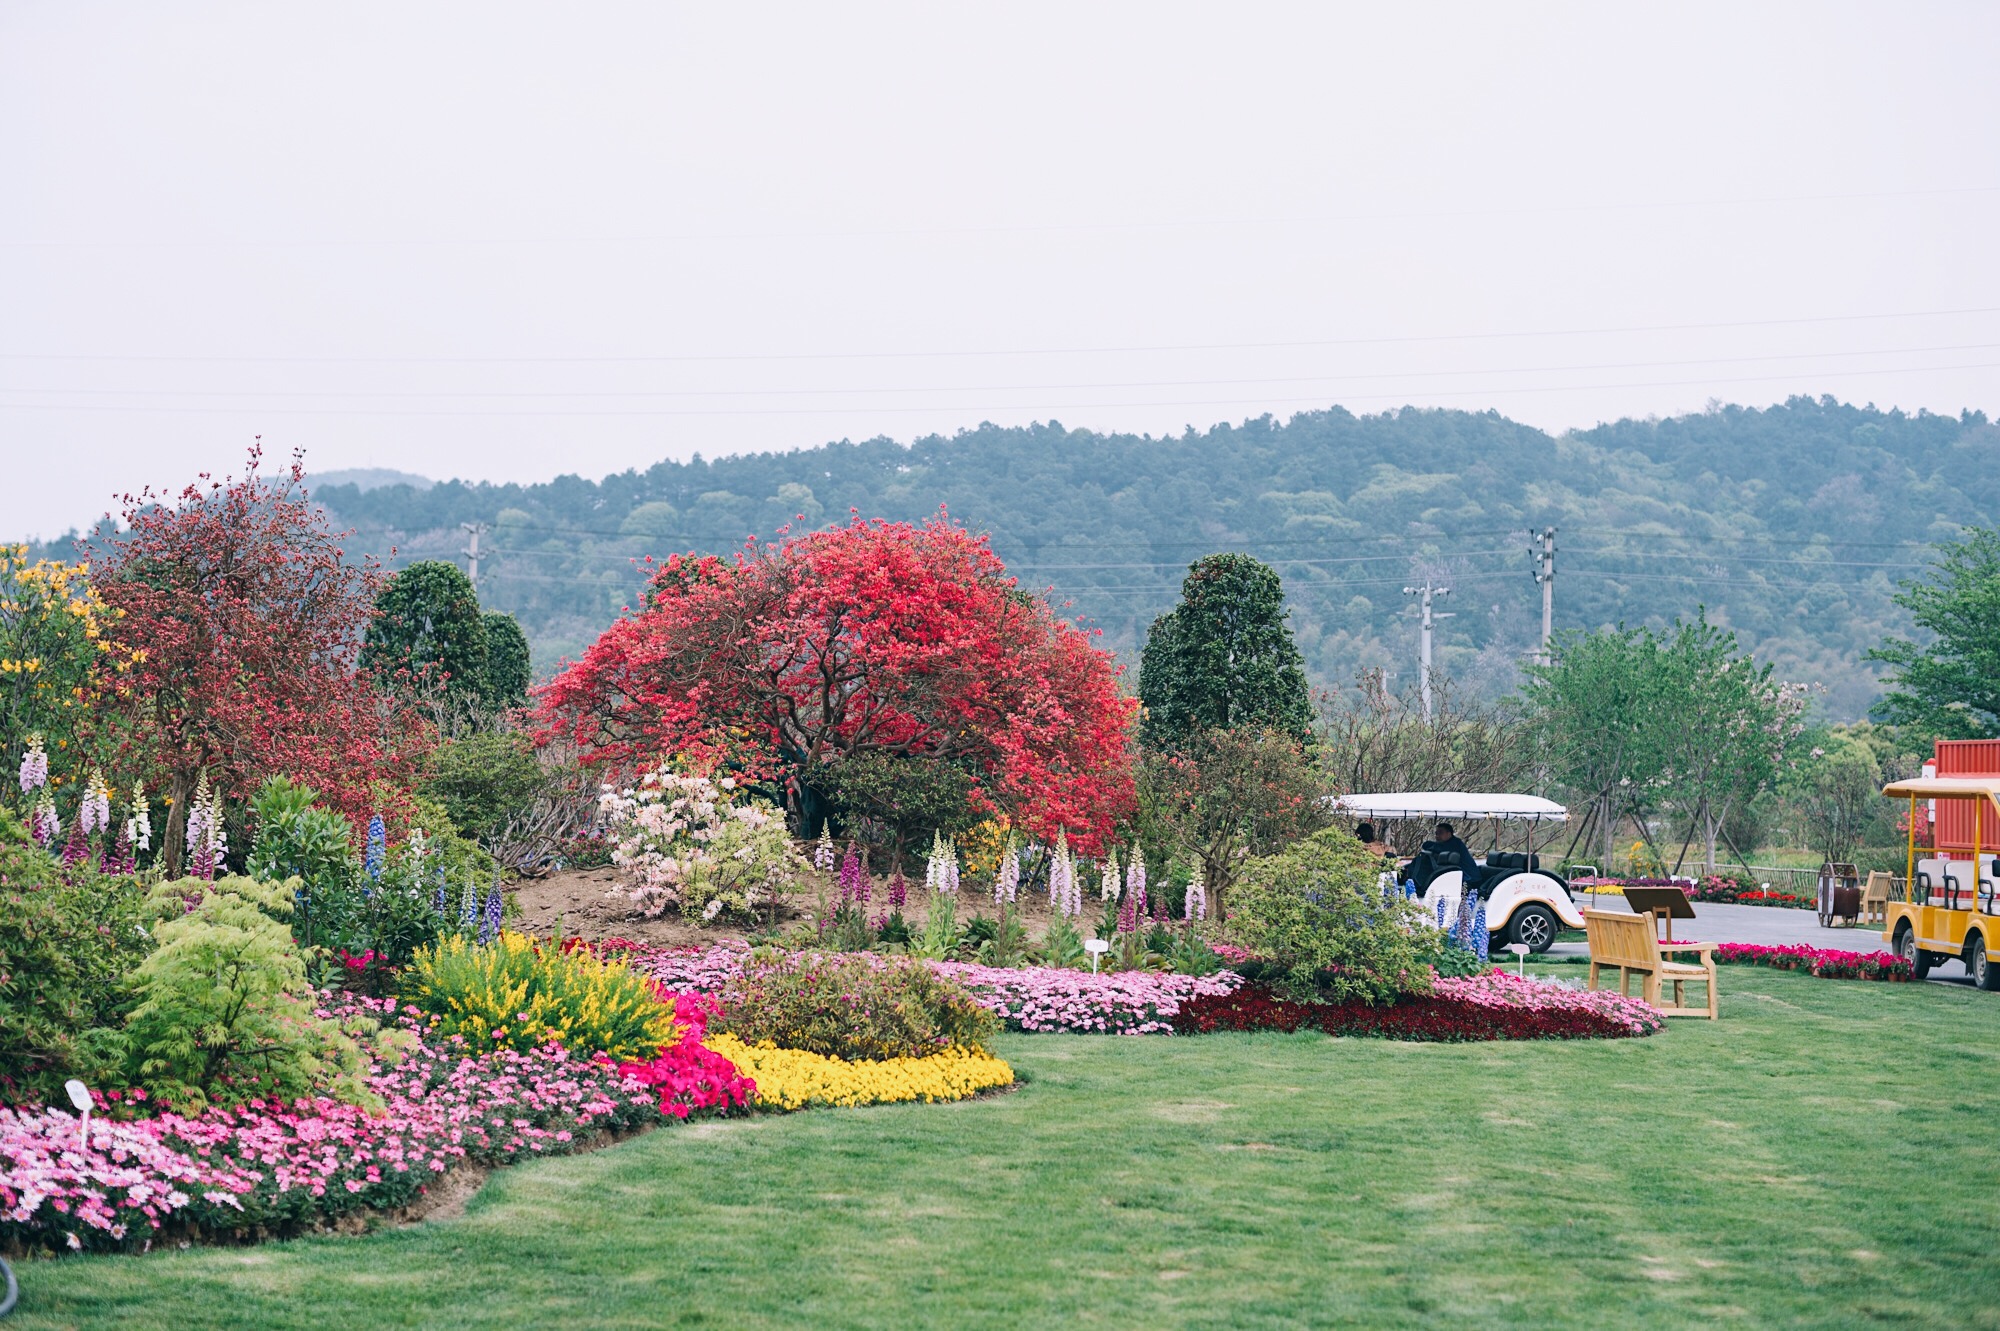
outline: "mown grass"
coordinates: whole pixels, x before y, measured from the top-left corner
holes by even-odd
[[[1647,1041],[1446,1046],[1264,1035],[1166,1039],[1008,1037],[1001,1050],[1029,1080],[1016,1093],[962,1105],[806,1113],[661,1131],[602,1152],[500,1172],[460,1218],[356,1238],[28,1264],[19,1327],[554,1327],[1449,1326],[2000,1324],[1996,1205],[2000,1205],[2000,1000],[1965,988],[1830,981],[1735,969],[1724,974],[1725,1021],[1681,1022]]]

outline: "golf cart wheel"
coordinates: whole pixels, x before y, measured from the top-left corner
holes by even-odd
[[[1969,948],[1966,964],[1968,973],[1980,990],[1992,992],[2000,989],[2000,965],[1992,965],[1982,936],[1975,936]]]
[[[1560,927],[1558,919],[1547,907],[1533,904],[1524,907],[1514,914],[1509,930],[1512,941],[1525,945],[1535,954],[1545,953],[1555,940]]]
[[[1898,928],[1894,937],[1894,945],[1896,953],[1911,964],[1914,979],[1921,980],[1926,979],[1933,965],[1933,955],[1918,946],[1913,928],[1905,921]]]

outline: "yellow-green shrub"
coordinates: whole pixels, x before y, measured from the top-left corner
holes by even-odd
[[[475,1050],[510,1048],[526,1052],[553,1039],[576,1054],[603,1052],[622,1060],[644,1060],[676,1038],[671,1008],[661,1003],[650,980],[633,972],[625,962],[605,960],[584,949],[566,952],[553,940],[546,943],[506,930],[489,944],[476,944],[456,935],[419,951],[404,979],[404,998],[432,1016],[432,1025],[441,1035],[463,1034]]]

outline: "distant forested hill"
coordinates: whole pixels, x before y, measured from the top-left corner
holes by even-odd
[[[1540,602],[1523,533],[1549,524],[1558,527],[1557,628],[1664,622],[1704,605],[1789,678],[1821,682],[1831,717],[1859,716],[1877,693],[1862,653],[1907,622],[1890,601],[1893,585],[1962,524],[2000,522],[2000,431],[1979,414],[1911,416],[1800,398],[1768,410],[1728,407],[1670,420],[1626,420],[1557,438],[1494,414],[1408,409],[1361,418],[1338,409],[1157,438],[1042,427],[979,429],[902,446],[885,439],[777,453],[658,464],[594,482],[568,475],[542,485],[327,486],[314,493],[373,550],[398,546],[397,562],[459,555],[463,522],[484,522],[479,592],[490,606],[515,612],[533,639],[539,671],[588,642],[629,600],[641,580],[632,558],[683,549],[727,550],[801,516],[816,525],[860,515],[919,520],[945,506],[954,518],[984,532],[1026,585],[1048,586],[1133,660],[1150,620],[1170,607],[1187,562],[1212,550],[1241,549],[1273,563],[1283,575],[1300,644],[1319,684],[1345,685],[1360,666],[1383,665],[1414,681],[1416,632],[1402,587],[1429,574],[1452,586],[1438,659],[1464,687],[1489,695],[1505,691],[1539,634]]]

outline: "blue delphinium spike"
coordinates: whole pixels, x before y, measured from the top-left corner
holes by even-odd
[[[459,917],[459,932],[469,934],[477,932],[480,916],[480,902],[472,875],[469,871],[461,898]]]
[[[434,914],[441,920],[447,917],[447,895],[441,876],[436,887],[433,905]]]
[[[1473,944],[1475,952],[1482,963],[1490,961],[1490,937],[1485,900],[1477,902],[1474,918],[1473,931]]]
[[[384,866],[386,851],[386,831],[383,819],[379,813],[371,817],[368,828],[364,864],[364,868],[370,878],[379,882]]]
[[[1437,927],[1441,930],[1445,928],[1445,899],[1441,895],[1436,902],[1435,910]]]
[[[503,901],[499,879],[497,872],[486,902],[485,911],[479,935],[479,942],[489,942],[500,933],[503,914]]]

